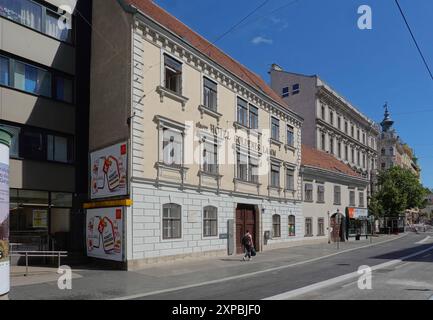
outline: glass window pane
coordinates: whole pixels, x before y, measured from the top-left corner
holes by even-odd
[[[9,85],[9,59],[0,56],[0,84],[5,85]]]
[[[71,30],[66,27],[62,29],[59,26],[58,22],[60,18],[60,15],[49,10],[46,11],[45,28],[45,32],[46,34],[62,41],[69,42],[71,41]]]
[[[64,193],[52,192],[51,195],[51,203],[53,206],[60,207],[72,207],[72,194],[70,193]]]
[[[58,76],[55,78],[56,92],[56,98],[63,101],[71,103],[73,102],[73,80]]]
[[[33,2],[26,0],[0,0],[0,15],[19,23],[34,29],[41,31],[42,10],[41,6]]]

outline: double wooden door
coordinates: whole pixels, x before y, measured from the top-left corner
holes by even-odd
[[[246,232],[248,230],[252,236],[254,245],[257,240],[256,237],[256,217],[254,209],[237,209],[236,212],[236,250],[238,254],[243,252],[242,239]],[[257,246],[255,245],[254,246],[257,248]]]

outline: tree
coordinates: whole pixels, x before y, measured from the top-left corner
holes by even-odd
[[[378,216],[382,215],[391,216],[397,216],[402,213],[407,209],[418,208],[423,207],[425,197],[427,194],[426,190],[419,181],[417,176],[413,174],[410,170],[395,166],[387,170],[380,172],[378,176],[378,191],[371,197],[369,208],[372,213]]]

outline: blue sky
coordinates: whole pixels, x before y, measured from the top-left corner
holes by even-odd
[[[433,81],[429,76],[416,49],[393,0],[326,0],[271,0],[236,29],[217,42],[216,45],[269,82],[268,70],[273,62],[281,65],[285,70],[319,76],[368,116],[379,123],[383,119],[383,104],[388,101],[398,134],[413,148],[422,168],[422,178],[424,185],[433,188],[433,98]],[[156,0],[157,3],[210,41],[215,40],[265,0]],[[433,21],[433,0],[399,0],[420,46],[433,72],[433,43],[432,39]],[[361,30],[357,27],[358,9],[362,5],[369,5],[372,10],[372,30]]]

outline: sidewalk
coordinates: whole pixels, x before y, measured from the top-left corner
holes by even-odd
[[[11,291],[10,299],[108,299],[134,295],[136,293],[147,293],[169,289],[200,285],[204,283],[213,283],[223,282],[232,278],[246,277],[266,272],[282,270],[294,265],[300,265],[317,261],[325,257],[334,255],[364,247],[387,242],[401,238],[406,235],[385,235],[378,237],[374,237],[372,245],[369,239],[340,243],[337,249],[337,244],[320,243],[259,252],[257,256],[251,261],[242,261],[242,255],[197,259],[150,265],[140,270],[127,272],[114,270],[100,270],[88,265],[73,269],[73,290],[60,291],[57,287],[58,274],[56,268],[29,267],[29,275],[24,277],[25,267],[12,267]]]

